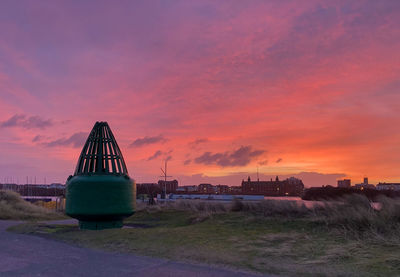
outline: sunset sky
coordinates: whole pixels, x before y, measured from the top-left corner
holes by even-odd
[[[381,181],[400,181],[400,1],[297,1],[96,1],[0,1],[0,182],[9,181],[24,183],[35,176],[38,183],[64,182],[73,171],[86,138],[96,121],[108,121],[124,155],[130,175],[138,182],[154,182],[158,180],[164,160],[168,159],[169,173],[183,185],[210,182],[214,184],[240,185],[241,180],[249,175],[256,179],[257,166],[262,178],[296,176],[302,178],[306,186],[335,185],[337,178],[351,178],[353,183],[360,183],[365,175],[374,183]]]

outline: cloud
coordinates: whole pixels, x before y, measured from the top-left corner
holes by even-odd
[[[276,163],[279,163],[284,159],[280,158],[276,160]]]
[[[209,141],[209,139],[205,138],[199,138],[201,139],[197,139],[189,143],[190,146],[196,146],[198,145]]]
[[[208,165],[212,164],[216,164],[223,167],[232,166],[244,166],[250,163],[252,159],[257,157],[261,155],[266,152],[263,150],[255,150],[253,151],[251,146],[241,146],[240,148],[234,151],[230,152],[229,151],[222,153],[217,153],[205,152],[200,156],[194,159],[194,162],[200,164],[204,164]]]
[[[132,142],[129,146],[132,147],[141,147],[147,145],[158,143],[163,143],[167,141],[168,139],[165,138],[161,135],[157,136],[153,136],[153,137],[146,136],[142,138],[139,138]]]
[[[88,135],[84,132],[83,132],[74,133],[74,134],[68,138],[63,138],[48,142],[42,144],[47,147],[67,146],[71,146],[75,148],[83,147]]]
[[[42,140],[43,138],[44,137],[40,135],[36,135],[32,140],[32,142],[38,142]]]
[[[7,120],[0,123],[0,127],[5,128],[15,127],[19,127],[27,129],[44,129],[53,125],[53,121],[50,119],[42,119],[41,117],[37,116],[28,116],[24,114],[16,114]]]
[[[208,172],[205,165],[193,162],[207,150],[214,154],[238,149],[242,145],[251,145],[257,149],[274,149],[274,153],[285,153],[285,163],[275,163],[279,156],[268,158],[271,165],[289,164],[279,172],[319,171],[326,172],[347,172],[352,179],[368,174],[371,180],[399,181],[400,133],[399,118],[400,86],[399,77],[400,41],[399,1],[363,1],[286,1],[216,1],[206,4],[195,1],[172,1],[159,7],[146,1],[117,6],[112,3],[95,5],[78,5],[68,1],[41,9],[33,1],[23,7],[37,12],[25,13],[26,20],[18,20],[22,10],[18,1],[10,1],[2,11],[9,14],[0,25],[2,61],[8,65],[0,68],[0,125],[14,114],[39,115],[54,122],[43,134],[40,129],[27,130],[19,127],[3,129],[2,144],[3,159],[28,160],[36,156],[35,162],[50,173],[61,172],[55,161],[72,160],[73,152],[49,152],[50,157],[39,157],[36,147],[30,147],[32,138],[38,134],[47,136],[35,144],[69,137],[73,133],[59,133],[66,127],[72,127],[73,132],[85,130],[97,119],[105,119],[116,124],[111,126],[119,143],[129,145],[136,139],[163,134],[170,141],[126,150],[133,172],[157,176],[159,167],[149,168],[145,160],[163,146],[175,144],[181,148],[174,155],[176,173]],[[209,142],[192,147],[187,143],[208,137]],[[250,162],[255,165],[267,158],[265,153]],[[25,34],[25,21],[30,23],[31,36]],[[65,126],[57,126],[67,118],[73,121]],[[190,167],[182,163],[191,158]],[[92,24],[86,22],[89,11]],[[167,153],[153,161],[166,158]]]
[[[192,162],[190,161],[192,160],[189,159],[185,160],[183,164],[186,165],[188,165]]]
[[[262,165],[267,165],[268,164],[268,160],[263,160],[265,161],[261,161],[257,164]]]
[[[157,150],[154,154],[147,159],[147,161],[149,161],[155,159],[163,154],[163,152],[159,150]]]

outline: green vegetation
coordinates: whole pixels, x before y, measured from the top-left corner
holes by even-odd
[[[229,204],[191,201],[179,201],[168,205],[144,206],[133,216],[125,220],[126,228],[96,231],[78,230],[77,226],[69,225],[27,224],[11,227],[12,231],[24,233],[36,234],[84,246],[105,249],[109,251],[124,252],[188,261],[222,265],[259,272],[293,276],[384,276],[400,274],[400,214],[400,201],[384,198],[380,199],[380,210],[372,209],[369,201],[364,196],[349,196],[337,203],[323,203],[310,209],[295,202],[270,200],[259,202],[245,202],[235,201]]]
[[[46,220],[59,219],[66,218],[62,215],[54,212],[45,208],[37,206],[26,201],[21,198],[19,194],[12,191],[8,191],[0,190],[0,219],[25,220]]]

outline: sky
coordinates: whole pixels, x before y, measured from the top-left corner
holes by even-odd
[[[369,177],[370,182],[400,182],[400,0],[374,1],[263,1],[194,1],[190,0],[148,1],[4,1],[0,5],[0,182],[32,183],[36,176],[37,183],[64,182],[73,172],[84,142],[96,121],[108,121],[124,156],[130,176],[138,182],[156,182],[159,178],[164,161],[168,159],[168,173],[182,185],[194,185],[204,181],[216,184],[239,185],[248,175],[255,179],[258,171],[261,179],[295,176],[302,179],[306,187],[336,184],[338,178],[351,178],[353,183],[361,183],[363,177]]]

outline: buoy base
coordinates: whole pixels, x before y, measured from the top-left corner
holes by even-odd
[[[123,226],[123,221],[121,220],[116,220],[114,221],[79,221],[79,228],[81,229],[94,230],[98,230],[114,228],[122,228]]]

